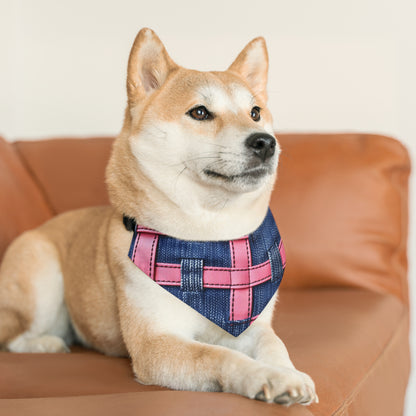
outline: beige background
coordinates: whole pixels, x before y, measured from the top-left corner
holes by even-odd
[[[262,35],[267,39],[270,56],[270,104],[277,128],[286,131],[360,131],[381,133],[396,136],[407,145],[415,161],[416,149],[415,97],[416,93],[416,11],[415,2],[403,0],[313,0],[267,0],[214,0],[204,1],[120,0],[116,1],[96,0],[0,0],[0,133],[10,140],[40,138],[59,135],[73,135],[82,136],[117,133],[121,125],[125,99],[124,83],[126,62],[130,46],[139,28],[146,26],[153,28],[165,43],[172,57],[180,64],[202,70],[226,68],[244,45],[253,37]],[[415,253],[415,228],[412,222],[410,252],[413,308],[416,312]],[[416,382],[414,377],[408,392],[407,416],[416,415]],[[412,210],[416,209],[414,180],[412,186]],[[412,334],[413,351],[416,352],[416,331],[414,326]]]

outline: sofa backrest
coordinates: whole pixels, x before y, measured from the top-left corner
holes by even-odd
[[[109,157],[112,143],[114,139],[109,137],[100,137],[87,139],[61,138],[53,140],[27,141],[16,142],[15,146],[23,161],[37,181],[54,213],[58,214],[68,210],[97,205],[109,204],[104,179],[105,168]]]
[[[407,303],[407,268],[406,257],[407,235],[407,184],[410,168],[409,158],[406,150],[398,141],[382,136],[359,134],[297,134],[277,134],[282,148],[277,181],[272,197],[271,206],[283,238],[287,255],[287,265],[282,287],[291,289],[340,286],[359,287],[393,294]],[[112,138],[64,139],[54,140],[16,142],[13,146],[2,141],[0,151],[0,167],[0,208],[2,213],[0,225],[0,257],[5,246],[17,233],[40,223],[51,216],[71,209],[108,203],[104,180],[104,172],[111,148]]]
[[[408,183],[410,161],[406,149],[400,142],[384,136],[364,134],[305,134],[301,135],[279,135],[283,150],[280,161],[277,181],[272,198],[271,205],[274,209],[287,250],[287,272],[284,278],[286,288],[338,286],[363,287],[375,291],[391,293],[407,303],[408,296],[407,273]]]

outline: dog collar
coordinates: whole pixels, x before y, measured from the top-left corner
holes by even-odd
[[[123,221],[126,229],[134,232],[128,256],[136,266],[160,286],[232,335],[239,336],[257,318],[276,292],[282,279],[286,261],[284,247],[272,213],[269,209],[263,222],[253,233],[235,240],[223,241],[191,241],[178,239],[136,224],[133,219],[124,216]]]

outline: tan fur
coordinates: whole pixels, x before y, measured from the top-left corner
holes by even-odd
[[[317,399],[311,377],[294,369],[284,345],[271,329],[274,301],[270,303],[261,315],[243,334],[235,338],[165,291],[140,271],[127,256],[132,234],[123,227],[122,214],[135,218],[140,224],[182,239],[207,240],[228,240],[250,233],[259,226],[265,215],[274,181],[279,151],[264,165],[268,172],[259,179],[247,179],[239,173],[251,170],[244,139],[254,132],[273,133],[271,115],[266,106],[266,90],[268,63],[266,46],[262,38],[253,39],[226,72],[201,72],[182,68],[172,61],[158,37],[150,29],[142,29],[136,38],[129,58],[127,81],[128,105],[122,130],[114,145],[106,174],[111,206],[90,208],[65,213],[49,221],[37,229],[23,234],[9,248],[0,269],[0,343],[15,352],[64,352],[74,337],[84,344],[110,355],[130,355],[136,378],[142,383],[158,384],[177,389],[232,392],[270,402],[308,404]],[[199,104],[209,107],[215,116],[212,120],[200,122],[189,117],[188,111]],[[249,113],[254,105],[261,108],[261,121],[253,121]],[[224,179],[213,178],[204,171],[209,167],[219,170]]]
[[[31,270],[26,270],[28,263],[34,272],[40,267],[38,256],[39,252],[36,238],[34,232],[26,232],[17,238],[8,249],[0,266],[1,285],[0,296],[0,344],[4,344],[7,341],[14,338],[28,329],[33,318],[35,306],[35,297],[30,282]],[[22,258],[28,261],[22,262]]]

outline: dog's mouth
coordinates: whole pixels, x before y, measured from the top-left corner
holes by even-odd
[[[237,174],[228,175],[221,173],[208,169],[206,169],[203,171],[205,175],[210,176],[208,177],[219,179],[227,182],[231,182],[239,179],[256,180],[263,177],[269,173],[269,169],[265,167],[259,167],[255,168],[249,169]]]

